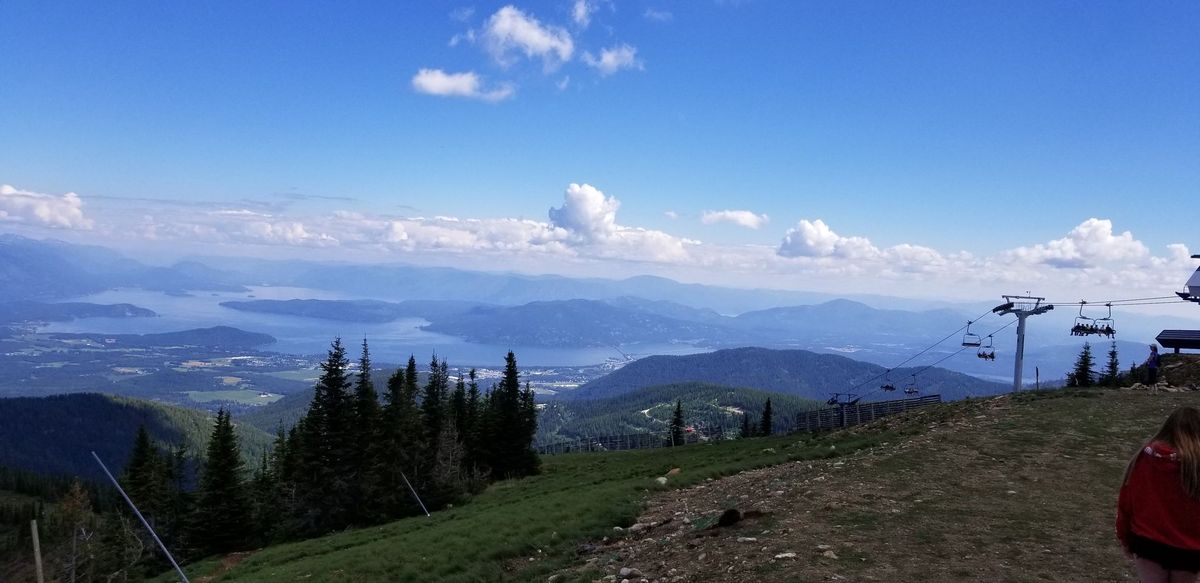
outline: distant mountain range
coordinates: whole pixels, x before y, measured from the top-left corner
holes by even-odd
[[[210,291],[246,291],[241,285],[216,282],[207,269],[197,265],[179,264],[173,267],[160,267],[148,266],[103,247],[78,245],[52,240],[39,241],[11,234],[0,234],[0,301],[23,300],[49,300],[86,295],[117,287],[136,287],[157,291],[205,290]]]
[[[0,466],[54,475],[76,475],[93,479],[103,479],[103,474],[89,453],[95,451],[112,471],[120,472],[128,459],[138,426],[144,424],[153,438],[161,444],[182,445],[192,454],[202,453],[212,431],[212,420],[206,412],[164,405],[148,401],[89,393],[79,393],[38,398],[0,398]],[[236,429],[248,460],[254,460],[271,444],[272,436],[235,418]]]
[[[834,392],[854,392],[874,400],[887,398],[888,394],[878,390],[887,381],[897,386],[899,395],[906,384],[913,381],[911,376],[922,368],[902,368],[885,375],[887,368],[831,354],[820,354],[804,350],[773,350],[761,348],[738,348],[685,356],[651,356],[633,362],[609,374],[594,380],[573,391],[560,394],[566,399],[597,399],[614,397],[649,387],[694,382],[750,387],[824,402]],[[998,394],[1011,387],[940,368],[930,368],[920,372],[915,380],[922,394],[940,394],[947,400]]]

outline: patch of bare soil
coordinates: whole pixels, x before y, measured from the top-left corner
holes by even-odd
[[[889,443],[848,456],[813,462],[798,462],[756,470],[651,497],[637,525],[581,549],[580,564],[551,578],[556,581],[741,582],[778,581],[1134,581],[1112,533],[1116,494],[1125,462],[1175,405],[1197,401],[1197,395],[1116,391],[1088,391],[1046,396],[1023,395],[948,405],[891,418],[855,431],[896,431]],[[746,517],[729,526],[718,526],[718,519],[733,508]]]

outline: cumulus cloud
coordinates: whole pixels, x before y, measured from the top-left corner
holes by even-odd
[[[609,48],[603,49],[598,57],[593,55],[589,52],[585,52],[583,56],[585,63],[594,68],[603,76],[609,76],[623,69],[635,69],[642,70],[644,66],[643,62],[637,58],[637,48],[627,44],[621,44]]]
[[[548,213],[551,223],[557,227],[564,229],[587,241],[596,241],[610,236],[617,231],[615,219],[620,203],[616,198],[610,197],[591,185],[571,183],[566,190],[564,204],[559,208],[550,208]]]
[[[880,252],[868,239],[861,237],[843,237],[835,232],[821,220],[810,221],[805,219],[798,222],[797,226],[787,231],[778,249],[778,255],[785,257],[821,257],[866,258],[877,257]]]
[[[555,70],[560,64],[570,60],[574,52],[574,42],[569,32],[561,27],[544,24],[510,4],[501,8],[488,19],[483,28],[482,39],[484,46],[498,64],[507,66],[516,62],[520,55],[530,59],[541,58],[546,71]]]
[[[647,8],[643,13],[643,17],[648,20],[658,22],[667,22],[673,19],[673,13],[669,11],[652,8]]]
[[[83,214],[83,201],[76,193],[71,192],[58,196],[18,189],[10,185],[0,185],[0,221],[12,221],[53,228],[72,229],[92,229],[94,222]]]
[[[1112,221],[1107,219],[1090,218],[1074,228],[1065,237],[1045,243],[1015,249],[1010,252],[1012,258],[1020,262],[1038,263],[1061,268],[1085,268],[1108,262],[1123,262],[1144,260],[1150,256],[1149,249],[1128,231],[1114,235]]]
[[[440,69],[432,69],[422,68],[414,76],[411,81],[414,90],[420,93],[439,96],[459,97],[480,100],[490,102],[496,102],[511,98],[515,93],[515,88],[509,84],[501,84],[485,89],[481,79],[475,72],[453,73],[448,73]]]
[[[757,214],[748,210],[731,210],[713,211],[709,211],[704,211],[701,217],[701,222],[705,224],[713,224],[722,222],[726,222],[751,229],[758,229],[770,221],[767,214]]]

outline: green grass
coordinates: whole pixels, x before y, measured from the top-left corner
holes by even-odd
[[[613,527],[631,525],[648,492],[688,485],[758,467],[845,454],[886,440],[888,433],[827,438],[773,437],[652,450],[545,457],[542,475],[495,484],[463,506],[435,513],[433,518],[409,518],[378,527],[355,530],[302,542],[273,546],[251,555],[226,573],[214,572],[216,563],[209,561],[189,567],[190,576],[218,575],[215,581],[291,581],[300,579],[350,581],[455,581],[544,580],[548,573],[573,561],[578,543],[613,535]],[[658,486],[654,480],[676,466],[683,470],[666,486]]]
[[[238,389],[234,390],[194,391],[186,391],[185,393],[191,401],[198,403],[205,403],[217,401],[232,402],[248,405],[269,404],[281,399],[283,395],[273,394],[268,397],[259,397],[260,391],[245,389]]]

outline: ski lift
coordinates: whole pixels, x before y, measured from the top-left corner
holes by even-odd
[[[908,395],[914,395],[919,393],[919,388],[916,382],[916,375],[914,374],[911,381],[905,386],[904,393]]]
[[[890,371],[885,373],[884,385],[881,385],[880,389],[886,392],[892,392],[896,390],[895,384],[891,381],[890,376]]]
[[[985,340],[985,342],[979,349],[977,353],[978,358],[988,361],[995,361],[995,354],[992,335],[988,335]]]
[[[1105,305],[1108,309],[1108,315],[1103,318],[1099,318],[1095,320],[1096,332],[1097,334],[1105,336],[1111,339],[1116,335],[1115,322],[1112,317],[1111,302]]]
[[[1075,319],[1071,331],[1071,336],[1084,336],[1095,333],[1096,329],[1096,322],[1094,318],[1084,316],[1083,309],[1087,302],[1081,299],[1079,311],[1079,315]]]
[[[970,332],[970,325],[974,322],[968,321],[965,334],[962,341],[962,346],[967,347],[979,347],[981,344],[981,338],[976,334]]]

